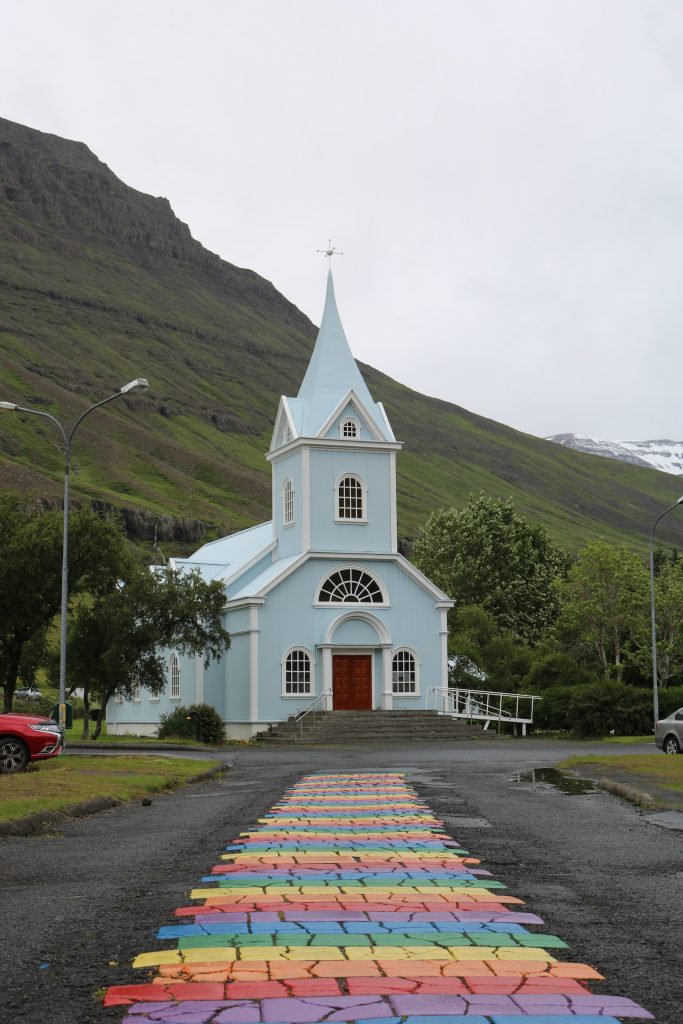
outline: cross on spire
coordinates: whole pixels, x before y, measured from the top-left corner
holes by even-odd
[[[325,255],[328,259],[328,265],[331,272],[331,260],[333,255],[343,255],[343,252],[338,251],[332,244],[330,239],[328,239],[328,245],[327,249],[323,250],[315,250],[319,253]]]

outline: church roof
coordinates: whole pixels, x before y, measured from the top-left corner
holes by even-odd
[[[305,437],[316,437],[327,422],[330,416],[352,392],[363,409],[371,419],[382,438],[394,441],[393,435],[381,405],[374,401],[351,352],[340,318],[336,303],[332,273],[328,272],[324,311],[315,347],[297,397],[288,399],[287,403],[297,435]]]
[[[267,522],[205,544],[187,559],[173,559],[173,566],[186,571],[192,570],[199,571],[204,580],[232,578],[244,568],[266,554],[274,547],[273,526],[272,521]]]

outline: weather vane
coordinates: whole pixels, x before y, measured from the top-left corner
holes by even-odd
[[[322,254],[326,256],[328,260],[329,269],[331,270],[331,260],[333,255],[343,255],[343,252],[339,252],[332,244],[330,239],[328,239],[328,248],[324,250],[316,250],[317,252]]]

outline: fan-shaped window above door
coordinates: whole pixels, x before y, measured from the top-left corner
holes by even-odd
[[[385,597],[377,580],[365,570],[353,567],[344,567],[333,572],[322,584],[319,590],[318,603],[362,603],[385,604]]]

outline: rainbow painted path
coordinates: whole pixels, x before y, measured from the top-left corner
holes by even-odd
[[[389,1024],[512,1024],[525,1016],[540,1024],[556,1024],[572,1017],[574,1024],[617,1024],[617,1019],[652,1017],[649,1013],[627,998],[590,994],[586,982],[602,977],[589,966],[555,958],[567,945],[556,936],[530,931],[525,925],[541,925],[543,920],[521,909],[521,903],[451,839],[400,774],[355,774],[308,775],[291,789],[254,832],[243,833],[190,896],[201,904],[176,910],[177,917],[194,921],[160,929],[158,939],[177,941],[177,948],[141,953],[132,965],[147,972],[150,982],[109,988],[104,1004],[128,1006],[124,1024],[300,1024],[379,1021]]]

